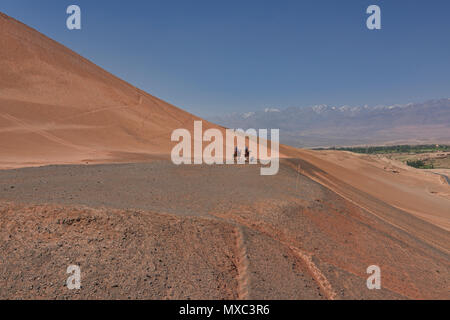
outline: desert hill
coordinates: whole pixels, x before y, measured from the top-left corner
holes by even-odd
[[[56,163],[71,163],[137,160],[161,154],[167,154],[171,151],[170,136],[175,128],[192,128],[194,120],[200,119],[142,91],[119,79],[65,47],[2,13],[0,20],[0,134],[0,167],[11,167],[37,165]],[[213,126],[204,121],[204,129]]]

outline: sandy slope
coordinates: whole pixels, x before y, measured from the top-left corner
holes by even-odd
[[[69,164],[132,162],[147,162],[140,167],[136,165],[109,165],[99,172],[97,166],[53,167],[1,171],[0,177],[0,254],[7,259],[0,260],[0,296],[4,298],[52,297],[57,298],[305,298],[448,298],[449,260],[449,187],[436,175],[399,166],[395,164],[340,152],[315,152],[282,146],[283,163],[280,174],[273,177],[260,177],[256,167],[187,166],[175,167],[165,160],[171,150],[170,133],[178,127],[191,129],[196,117],[142,91],[117,78],[47,37],[4,15],[0,15],[0,169],[16,168],[54,164]],[[72,260],[88,268],[87,290],[75,294],[63,291],[64,265]],[[365,268],[371,264],[380,264],[386,277],[381,292],[368,291],[365,285]],[[148,275],[154,285],[149,288],[143,281]],[[217,126],[204,122],[204,128]],[[158,255],[148,254],[156,248]],[[45,274],[44,280],[35,273]]]
[[[61,45],[17,21],[1,14],[0,22],[0,167],[11,167],[49,164],[54,163],[82,163],[86,161],[115,161],[148,158],[148,154],[167,154],[171,150],[170,135],[175,128],[192,128],[194,119],[198,118],[142,91],[119,79]],[[212,125],[203,121],[204,128],[208,128]]]
[[[333,164],[329,166],[323,165],[321,168],[341,180],[360,190],[365,192],[397,208],[404,210],[450,231],[450,186],[442,181],[438,176],[391,161],[374,160],[369,157],[360,156],[347,153],[334,153],[326,152],[317,154],[320,159]]]
[[[341,195],[347,194],[350,199],[354,200],[354,194],[349,191],[353,188],[394,207],[413,214],[446,230],[450,230],[450,186],[437,175],[425,171],[412,168],[392,160],[384,159],[377,159],[368,156],[336,151],[324,151],[320,152],[305,150],[297,150],[286,147],[291,150],[291,156],[299,158],[318,168],[312,172],[303,172]]]

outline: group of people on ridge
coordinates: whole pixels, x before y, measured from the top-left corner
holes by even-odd
[[[247,146],[245,148],[245,160],[248,162],[250,158],[250,152]],[[240,151],[236,146],[235,148],[234,155],[234,159],[238,159],[236,158],[240,157],[241,152]]]

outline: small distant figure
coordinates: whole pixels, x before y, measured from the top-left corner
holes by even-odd
[[[247,162],[249,162],[250,156],[250,152],[248,148],[249,147],[245,147],[245,158]]]
[[[234,160],[241,159],[241,150],[240,150],[236,147],[235,146],[234,153]],[[250,161],[250,151],[248,147],[245,147],[245,161],[249,163]]]

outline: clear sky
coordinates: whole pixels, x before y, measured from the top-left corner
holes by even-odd
[[[1,11],[27,24],[68,47],[121,78],[146,91],[191,112],[203,116],[233,112],[260,110],[267,107],[281,108],[317,104],[342,105],[370,105],[415,102],[435,98],[450,97],[450,0],[369,0],[296,0],[292,1],[236,0],[122,0],[0,0]],[[78,4],[82,11],[82,31],[69,31],[66,27],[66,7],[71,4]],[[382,15],[382,29],[371,31],[366,28],[366,8],[372,4],[380,5]]]

